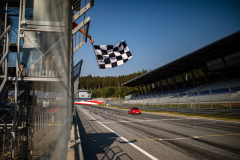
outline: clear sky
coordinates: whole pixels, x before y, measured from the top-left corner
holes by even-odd
[[[94,6],[87,12],[86,17],[89,16],[91,19],[89,33],[93,38],[95,45],[112,45],[119,44],[124,38],[133,56],[127,63],[112,69],[99,69],[92,46],[89,41],[80,48],[74,55],[74,62],[75,64],[83,58],[83,62],[81,76],[86,76],[90,74],[93,76],[113,76],[124,75],[140,71],[143,69],[153,70],[196,50],[233,33],[240,30],[240,0],[95,0]],[[77,23],[81,23],[78,19]]]

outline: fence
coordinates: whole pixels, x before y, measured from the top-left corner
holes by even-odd
[[[134,105],[141,106],[150,106],[174,108],[196,108],[200,109],[200,108],[221,109],[240,109],[240,93],[238,92],[236,93],[231,93],[217,94],[197,95],[199,96],[182,95],[176,94],[178,95],[170,95],[168,96],[164,95],[158,96],[160,95],[153,95],[145,98],[137,97],[134,98],[130,100],[125,100],[121,103],[126,106],[130,106]]]
[[[40,152],[45,152],[46,148],[44,146],[51,143],[58,137],[57,135],[64,125],[63,119],[60,117],[63,117],[65,113],[64,108],[59,108],[51,107],[49,108],[44,108],[37,114],[30,116],[30,124],[26,124],[21,118],[17,121],[17,128],[15,140],[16,141],[15,150],[15,158],[22,159],[20,158],[24,157],[28,159],[32,159],[32,156],[37,157],[36,155]],[[11,154],[12,132],[11,133],[13,125],[10,121],[10,123],[0,125],[0,158],[10,158]],[[46,134],[51,134],[52,139],[49,139],[50,136]],[[47,109],[49,111],[43,111]],[[41,147],[38,146],[43,146]]]
[[[181,96],[183,97],[177,96],[164,96],[160,97],[156,95],[156,97],[152,97],[142,98],[136,97],[130,100],[119,99],[117,100],[106,99],[105,104],[107,105],[125,108],[129,108],[133,106],[139,107],[140,109],[144,110],[159,111],[163,111],[183,113],[204,114],[212,115],[233,116],[240,116],[240,94],[238,93],[228,93],[224,94],[205,95],[191,96]]]

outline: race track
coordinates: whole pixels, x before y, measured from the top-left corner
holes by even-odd
[[[240,159],[240,123],[223,121],[202,119],[196,118],[147,113],[143,113],[140,115],[129,115],[127,110],[122,110],[96,106],[76,105],[76,109],[79,116],[78,120],[83,152],[85,160],[111,160],[115,159],[120,160],[136,160],[159,159],[183,160],[192,159]]]

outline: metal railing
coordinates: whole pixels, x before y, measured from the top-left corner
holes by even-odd
[[[129,100],[124,100],[123,105],[129,106],[129,105],[150,106],[160,107],[179,108],[200,108],[221,109],[240,109],[240,91],[237,91],[233,93],[229,87],[229,92],[225,93],[218,94],[214,94],[210,89],[208,93],[201,94],[193,95],[187,93],[183,94],[178,93],[165,95],[153,95],[142,97],[134,97],[133,99]]]
[[[214,115],[233,116],[240,116],[240,91],[233,93],[215,94],[203,95],[199,94],[195,96],[184,95],[184,96],[177,94],[176,96],[170,95],[169,96],[165,95],[161,95],[149,96],[143,98],[137,97],[130,100],[126,100],[122,99],[119,100],[115,99],[106,99],[105,102],[106,105],[120,107],[125,108],[129,108],[133,106],[138,107],[143,110],[162,111],[176,112],[183,113],[206,114]]]

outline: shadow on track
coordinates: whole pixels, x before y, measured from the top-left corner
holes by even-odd
[[[76,109],[77,113],[77,120],[78,122],[81,139],[81,143],[83,151],[83,154],[85,159],[98,160],[111,160],[115,159],[122,160],[120,159],[132,160],[132,158],[127,154],[118,146],[110,146],[115,142],[119,140],[115,140],[119,137],[116,134],[112,133],[103,133],[103,131],[94,124],[94,120],[88,120],[85,114],[81,114],[78,109]]]

